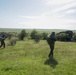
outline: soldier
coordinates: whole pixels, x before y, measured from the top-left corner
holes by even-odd
[[[5,49],[5,44],[4,39],[5,41],[5,35],[1,35],[3,36],[0,36],[1,45],[0,46],[1,48],[3,46]]]
[[[47,40],[48,43],[50,47],[50,52],[48,56],[50,57],[48,58],[53,58],[53,52],[56,39],[55,32],[52,32],[52,33],[48,39]]]

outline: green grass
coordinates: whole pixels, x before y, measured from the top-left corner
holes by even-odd
[[[18,41],[16,45],[14,46],[6,46],[6,48],[5,49],[1,48],[0,49],[0,75],[75,75],[76,73],[76,43],[70,42],[56,42],[55,45],[54,54],[54,58],[50,60],[49,58],[48,60],[48,55],[50,50],[48,45],[47,42],[42,40],[37,44],[32,40],[27,40],[27,39],[24,41]]]

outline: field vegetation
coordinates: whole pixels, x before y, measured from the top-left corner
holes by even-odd
[[[49,46],[45,40],[42,40],[38,43],[36,43],[32,40],[25,39],[24,41],[17,41],[17,44],[14,46],[9,46],[7,45],[6,48],[0,48],[0,75],[75,75],[76,73],[76,43],[72,42],[59,42],[57,41],[55,45],[54,56],[54,58],[53,59],[49,59],[48,57],[49,51],[50,51]],[[6,39],[6,41],[6,45],[8,42]]]
[[[39,32],[35,30],[27,32],[27,30],[21,30],[23,31],[13,32],[5,32],[7,36],[6,41],[5,39],[6,47],[4,48],[0,48],[0,75],[75,75],[76,73],[76,37],[76,33],[65,32],[61,32],[57,34],[59,35],[57,36],[59,40],[57,42],[56,40],[54,52],[54,58],[49,60],[48,55],[50,51],[49,45],[48,44],[46,40],[48,35],[49,35],[49,32],[51,33],[51,31],[47,32],[45,31],[39,31]],[[1,36],[3,33],[0,34]],[[69,35],[72,34],[71,36]],[[1,32],[3,32],[2,30]]]

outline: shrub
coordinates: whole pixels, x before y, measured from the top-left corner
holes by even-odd
[[[31,40],[32,38],[37,44],[39,42],[41,38],[41,34],[40,34],[35,30],[34,29],[31,33],[30,38],[31,36]]]
[[[72,41],[76,42],[76,34],[74,34],[72,40]]]
[[[62,41],[66,41],[66,39],[67,35],[65,33],[61,33],[59,36],[59,40]]]
[[[19,40],[24,40],[24,38],[26,35],[26,31],[24,30],[22,30],[20,34],[18,36]]]
[[[66,31],[62,32],[56,34],[58,40],[61,41],[72,41],[73,33],[72,31]]]
[[[46,33],[42,33],[42,39],[45,40],[47,39],[48,34]]]
[[[35,30],[32,31],[30,37],[31,35],[31,39],[35,39],[36,36],[38,32]]]
[[[8,45],[12,46],[16,45],[17,40],[15,39],[10,39]]]
[[[41,38],[41,35],[37,33],[35,36],[34,40],[37,44],[40,40]]]

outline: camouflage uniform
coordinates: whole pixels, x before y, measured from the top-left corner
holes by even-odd
[[[1,48],[3,46],[5,49],[5,44],[4,40],[5,40],[4,36],[0,36],[1,45],[0,46]]]
[[[48,56],[51,57],[53,57],[53,52],[56,39],[55,35],[55,31],[54,33],[53,31],[49,38],[49,40],[50,52]]]

